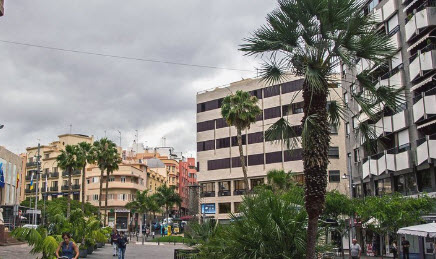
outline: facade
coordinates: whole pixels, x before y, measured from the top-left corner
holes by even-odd
[[[355,67],[342,66],[342,84],[345,90],[344,99],[349,100],[348,105],[356,116],[348,118],[346,137],[348,174],[353,176],[353,197],[363,197],[388,194],[396,192],[412,196],[418,195],[425,192],[432,196],[436,195],[436,182],[434,162],[436,158],[436,84],[434,80],[436,73],[436,7],[433,1],[413,0],[371,0],[363,10],[365,14],[375,13],[379,23],[377,30],[390,36],[397,52],[392,60],[387,60],[386,65],[375,67],[364,59],[358,60]],[[399,109],[392,110],[382,106],[377,118],[369,118],[360,114],[360,108],[350,94],[362,91],[358,85],[351,87],[349,82],[355,82],[357,74],[366,69],[370,70],[373,77],[373,84],[397,88],[404,87],[405,101]],[[378,145],[372,150],[366,150],[359,135],[359,128],[363,122],[373,128]],[[377,235],[367,230],[356,233],[361,245],[371,244],[372,239],[377,239]],[[385,241],[387,247],[393,239],[387,237]],[[415,246],[410,251],[417,250]]]
[[[182,214],[186,214],[189,206],[189,186],[196,184],[196,177],[195,158],[187,158],[187,159],[179,161],[179,194],[182,199],[182,203],[181,205],[182,211],[183,209]]]
[[[20,201],[19,196],[21,190],[19,182],[17,187],[17,174],[21,174],[22,161],[21,157],[13,153],[2,146],[0,146],[0,161],[3,172],[5,186],[2,188],[0,188],[0,205],[12,205],[19,204]]]
[[[233,83],[228,86],[198,93],[197,98],[197,157],[198,181],[201,186],[200,202],[202,215],[224,220],[228,219],[230,213],[237,213],[244,191],[243,173],[240,164],[235,127],[229,127],[221,116],[220,106],[222,99],[230,93],[239,90],[248,91],[259,99],[258,105],[263,112],[251,127],[243,133],[243,143],[244,153],[247,157],[248,173],[250,189],[258,185],[266,182],[266,174],[273,169],[282,169],[296,173],[295,181],[304,182],[301,148],[288,152],[282,143],[273,143],[264,141],[264,132],[282,116],[286,116],[295,130],[301,134],[301,120],[303,116],[302,93],[303,80],[295,77],[290,77],[287,81],[273,86],[267,85],[259,79],[248,79]],[[332,129],[331,136],[330,163],[328,169],[328,190],[338,189],[341,193],[348,193],[348,180],[341,177],[346,171],[344,122],[338,129]],[[336,85],[334,90],[340,95],[332,95],[331,99],[341,101],[342,89]]]
[[[57,165],[56,157],[60,154],[61,150],[64,150],[66,145],[74,145],[83,142],[93,143],[93,138],[85,135],[73,134],[58,135],[58,140],[53,142],[48,145],[42,145],[39,147],[40,165],[40,171],[38,175],[38,165],[37,161],[38,153],[38,146],[27,148],[25,157],[27,157],[26,166],[26,173],[22,180],[25,182],[24,197],[26,198],[30,197],[34,198],[36,195],[36,190],[38,190],[38,198],[40,199],[44,198],[50,200],[57,198],[59,196],[68,196],[68,172],[61,172]],[[85,189],[81,186],[82,178],[82,174],[80,170],[77,170],[72,173],[72,188],[73,195],[72,199],[81,201],[81,192]],[[34,189],[30,189],[32,175],[33,173],[34,185]],[[45,183],[47,177],[47,193]]]
[[[137,191],[142,191],[149,189],[151,194],[155,193],[156,189],[161,185],[165,183],[165,178],[154,171],[151,170],[142,164],[120,164],[119,169],[109,176],[108,193],[108,212],[107,223],[110,227],[116,225],[118,229],[127,231],[129,224],[132,224],[138,220],[138,214],[132,215],[129,209],[125,209],[125,205],[129,202],[134,200]],[[104,204],[106,196],[105,194],[106,176],[103,179],[103,192],[100,197],[100,180],[101,174],[100,169],[96,166],[87,168],[86,181],[87,185],[86,190],[86,201],[97,207],[100,199],[102,202],[101,212],[104,213]]]
[[[348,163],[349,170],[352,174],[355,187],[354,196],[360,197],[398,192],[408,195],[412,195],[424,192],[436,192],[436,185],[435,172],[433,163],[436,156],[436,85],[433,79],[436,73],[436,41],[434,36],[436,32],[436,9],[432,1],[404,1],[392,0],[379,2],[375,0],[365,9],[366,13],[375,12],[379,18],[379,30],[390,35],[393,42],[398,49],[394,59],[389,60],[386,68],[381,67],[373,68],[374,83],[395,88],[405,87],[406,100],[400,109],[393,111],[386,108],[380,111],[378,120],[372,120],[362,115],[350,118],[347,124],[349,128],[346,139]],[[351,101],[347,105],[358,115],[359,109],[357,104],[349,97],[350,93],[360,91],[359,87],[350,88],[349,81],[353,81],[355,75],[371,66],[364,60],[359,60],[354,68],[343,67],[343,86],[347,91],[343,96]],[[365,150],[359,141],[357,129],[362,122],[374,127],[377,138],[383,145],[379,144],[376,150],[371,151]]]
[[[27,162],[27,153],[21,153],[20,156],[22,163],[20,174],[19,186],[19,201],[20,203],[25,200],[25,191],[26,183],[25,179],[27,172],[26,164]]]

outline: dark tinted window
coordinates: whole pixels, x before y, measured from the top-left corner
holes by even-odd
[[[232,161],[232,168],[242,167],[240,166],[242,166],[240,161],[240,157],[238,155],[237,157],[233,157],[231,161]],[[247,158],[245,155],[245,163],[247,166]]]
[[[230,138],[228,137],[224,138],[218,139],[216,141],[216,149],[225,148],[231,147],[230,146]]]
[[[284,105],[283,104],[282,109],[283,116],[285,116],[289,114],[293,114],[292,113],[289,109],[289,105]]]
[[[298,80],[297,80],[285,83],[282,86],[282,94],[288,93],[290,92],[294,92],[302,89],[303,87],[304,79],[300,79]]]
[[[276,152],[274,152],[268,153],[266,155],[266,164],[278,163],[282,162],[282,152],[280,151]]]
[[[263,120],[263,110],[261,113],[256,116],[256,121],[260,121]]]
[[[225,159],[209,160],[208,163],[208,170],[212,170],[225,169],[230,168],[230,159],[228,158],[223,158]]]
[[[331,158],[339,158],[339,147],[331,147],[329,148],[328,157]]]
[[[329,182],[340,182],[340,171],[338,170],[330,170],[329,173]]]
[[[238,136],[234,136],[231,138],[232,144],[232,146],[238,146],[237,137]],[[242,135],[241,138],[242,136],[242,145],[246,145],[246,135]]]
[[[213,130],[215,126],[214,120],[209,120],[211,121],[206,121],[197,123],[197,132],[200,132],[209,130]]]
[[[223,127],[228,127],[228,126],[224,118],[219,118],[221,119],[216,119],[216,129],[225,128]]]
[[[295,161],[302,160],[302,149],[292,149],[294,150],[286,151],[285,150],[284,156],[285,162],[290,161]]]
[[[206,102],[197,104],[197,113],[203,112],[215,109],[220,108],[220,106],[222,102],[222,97],[221,99],[213,100]]]
[[[265,88],[264,89],[264,98],[275,96],[280,94],[280,85],[274,85],[276,86],[272,86]]]
[[[264,164],[264,155],[263,153],[261,154],[249,155],[248,158],[248,165],[250,165],[251,166]]]
[[[293,103],[292,106],[292,114],[304,113],[303,112],[304,103],[303,102],[299,102],[297,103]]]
[[[250,91],[250,93],[252,96],[256,96],[258,99],[262,99],[262,91],[261,89],[257,89],[257,90]]]
[[[263,132],[255,132],[257,133],[252,133],[248,134],[248,144],[260,143],[263,142]]]
[[[198,142],[197,145],[197,152],[203,151],[212,150],[215,148],[215,141],[213,140],[207,140],[209,141]]]
[[[265,120],[273,118],[281,117],[281,108],[282,107],[279,106],[270,108],[264,110],[264,118]]]

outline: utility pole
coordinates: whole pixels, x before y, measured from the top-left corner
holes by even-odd
[[[36,197],[35,201],[34,218],[34,225],[37,225],[37,216],[36,212],[37,208],[39,195],[38,191],[39,187],[39,183],[40,165],[40,143],[38,143],[38,147],[37,164],[36,183]]]

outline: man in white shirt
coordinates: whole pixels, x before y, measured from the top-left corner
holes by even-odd
[[[353,239],[352,242],[350,249],[351,258],[354,259],[360,259],[361,255],[361,248],[359,244],[357,244],[357,240],[355,239]]]

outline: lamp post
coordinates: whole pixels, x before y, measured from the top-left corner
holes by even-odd
[[[349,240],[349,256],[351,259],[351,254],[350,250],[351,246],[351,241],[353,237],[354,227],[354,217],[352,214],[350,217],[350,223]],[[343,174],[342,179],[348,179],[349,181],[349,187],[350,199],[353,199],[353,192],[352,175],[350,170],[350,174]]]

